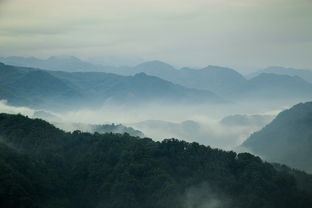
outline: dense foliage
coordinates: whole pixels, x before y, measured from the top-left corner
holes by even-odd
[[[53,125],[61,129],[72,132],[72,131],[79,130],[85,132],[94,133],[96,132],[102,134],[108,133],[121,134],[127,133],[131,136],[138,137],[144,137],[144,135],[142,132],[131,127],[125,126],[126,125],[111,123],[113,124],[96,124],[76,123],[70,123],[56,122],[52,122]],[[48,119],[41,118],[41,119],[46,120]],[[35,118],[39,118],[41,117],[37,117]]]
[[[121,124],[116,124],[112,123],[112,124],[92,125],[90,125],[91,127],[92,132],[105,133],[127,133],[132,136],[140,137],[144,137],[144,135],[142,132],[131,127],[128,127]]]
[[[288,110],[282,112],[268,125],[260,131],[253,134],[244,142],[243,146],[247,147],[254,153],[258,154],[267,160],[286,164],[293,167],[312,172],[312,155],[311,151],[312,147],[312,102],[307,102],[296,105]]]
[[[77,208],[81,207],[130,208],[160,207],[168,208],[211,207],[263,208],[312,207],[311,186],[311,176],[307,175],[295,177],[289,169],[277,168],[248,153],[237,154],[233,152],[227,152],[194,143],[189,143],[173,139],[155,142],[147,138],[132,137],[127,134],[91,134],[78,131],[67,133],[60,130],[40,119],[30,119],[21,115],[0,114],[0,207],[58,207]],[[300,185],[306,180],[305,186]]]

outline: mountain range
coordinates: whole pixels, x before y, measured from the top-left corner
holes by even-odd
[[[6,99],[11,104],[23,104],[27,106],[36,106],[45,107],[53,105],[56,107],[63,107],[67,106],[72,107],[88,105],[89,106],[100,106],[106,103],[125,103],[129,104],[133,103],[164,102],[195,103],[221,103],[225,101],[212,92],[205,90],[192,89],[181,86],[159,78],[142,73],[131,76],[124,76],[101,72],[71,72],[49,71],[32,68],[11,66],[10,65],[0,64],[0,99]]]
[[[52,56],[46,59],[41,59],[34,57],[25,57],[12,56],[8,57],[0,57],[0,62],[2,62],[9,65],[20,66],[34,68],[39,68],[48,70],[67,71],[71,72],[84,71],[90,72],[91,71],[97,71],[101,70],[101,67],[99,66],[94,65],[85,61],[80,60],[80,59],[73,56]]]
[[[289,100],[293,99],[304,100],[308,100],[312,99],[312,84],[308,82],[297,76],[282,75],[266,73],[262,73],[255,77],[246,81],[245,83],[238,87],[236,89],[231,96],[234,96],[234,99],[251,99],[260,101],[263,100]]]
[[[287,73],[278,73],[281,68],[270,68],[261,72],[252,78],[248,79],[233,69],[219,66],[210,66],[200,69],[195,69],[187,68],[177,69],[166,63],[158,61],[145,62],[134,67],[107,67],[94,65],[74,57],[51,57],[45,60],[33,58],[11,57],[0,59],[7,62],[21,65],[41,67],[47,70],[40,70],[33,68],[17,67],[14,69],[21,68],[25,75],[24,79],[29,80],[46,80],[54,89],[49,89],[45,86],[42,86],[42,82],[37,84],[51,98],[49,91],[55,91],[54,97],[68,97],[73,100],[77,98],[81,100],[89,100],[98,103],[127,100],[128,101],[152,101],[156,96],[158,100],[192,100],[192,102],[202,102],[205,100],[218,100],[217,95],[225,100],[230,100],[235,102],[258,101],[278,101],[287,102],[293,100],[296,102],[312,99],[312,83],[307,81],[309,71],[299,72],[294,69],[286,69]],[[22,80],[20,86],[26,89],[22,92],[17,91],[18,86],[0,86],[0,92],[3,97],[11,97],[11,100],[15,99],[32,91],[29,86],[23,86],[26,80]],[[10,67],[2,64],[0,68]],[[36,92],[39,97],[43,94],[39,92]],[[42,62],[46,64],[32,64]],[[27,76],[24,71],[28,71]],[[2,71],[2,76],[6,76]],[[63,92],[59,91],[63,88]]]
[[[162,79],[191,88],[210,90],[216,93],[221,94],[227,92],[245,80],[243,76],[234,70],[229,68],[214,66],[210,66],[197,70],[189,68],[183,68],[179,70],[168,64],[160,61],[151,61],[140,64],[134,67],[117,67],[97,65],[84,61],[72,56],[53,56],[46,59],[40,59],[33,57],[23,57],[13,56],[11,57],[0,57],[0,62],[10,65],[43,69],[47,70],[71,72],[102,72],[111,73],[128,76],[143,72],[149,75],[156,76]]]
[[[168,64],[158,61],[152,61],[150,62],[146,62],[135,67],[133,73],[142,72],[155,76],[157,76],[163,79],[168,80],[172,82],[192,88],[209,90],[221,95],[226,95],[232,92],[234,87],[235,88],[240,85],[246,81],[244,77],[233,69],[223,67],[215,66],[209,66],[202,69],[194,69],[188,68],[176,69]]]
[[[254,73],[248,75],[248,77],[254,77],[262,73],[270,73],[286,75],[293,76],[297,76],[303,79],[308,82],[312,83],[312,70],[306,69],[301,69],[285,67],[277,66],[272,66],[258,71]]]
[[[176,69],[172,66],[163,62],[157,61],[152,61],[143,63],[135,67],[131,70],[127,69],[128,74],[133,74],[141,72],[151,75],[188,87],[192,88],[209,90],[228,99],[231,99],[235,101],[245,99],[260,99],[264,100],[279,99],[308,99],[312,98],[312,84],[306,81],[300,77],[289,74],[261,73],[251,79],[247,79],[242,75],[233,69],[219,66],[210,66],[200,69],[194,69],[188,68]]]

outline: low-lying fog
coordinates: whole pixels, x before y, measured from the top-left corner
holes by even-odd
[[[241,104],[211,105],[193,105],[177,106],[171,105],[155,106],[151,105],[134,107],[118,106],[111,106],[107,105],[97,109],[84,109],[62,112],[53,112],[45,110],[36,110],[24,107],[15,107],[7,105],[5,101],[0,101],[0,112],[9,113],[20,113],[32,117],[42,118],[53,123],[58,127],[68,131],[73,131],[76,127],[83,131],[88,131],[86,125],[93,124],[121,124],[141,131],[147,137],[153,138],[155,140],[160,140],[166,138],[176,138],[188,141],[195,141],[203,144],[228,150],[233,149],[242,143],[251,133],[260,129],[272,120],[277,113],[290,106],[277,106],[257,103]],[[84,125],[70,125],[79,123]]]

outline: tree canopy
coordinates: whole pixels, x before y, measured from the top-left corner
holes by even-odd
[[[80,208],[88,207],[95,208],[132,208],[157,208],[190,208],[210,206],[215,207],[259,208],[266,207],[270,208],[307,207],[312,207],[312,184],[311,176],[304,173],[298,174],[294,170],[280,167],[264,162],[260,158],[247,153],[236,154],[235,152],[228,152],[195,143],[190,143],[174,139],[167,139],[160,142],[156,142],[148,138],[133,137],[128,134],[93,134],[76,131],[72,133],[65,132],[40,119],[30,119],[21,115],[0,114],[0,207],[13,208],[17,207]]]

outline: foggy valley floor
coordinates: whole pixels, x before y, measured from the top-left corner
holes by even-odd
[[[229,150],[234,149],[239,145],[253,132],[260,129],[271,121],[277,113],[286,107],[276,108],[259,107],[259,102],[256,108],[252,107],[254,105],[245,105],[244,107],[237,105],[192,105],[174,106],[166,105],[162,106],[158,105],[143,105],[138,107],[118,106],[107,105],[97,109],[84,109],[69,111],[56,112],[44,110],[36,110],[29,108],[16,107],[10,106],[3,102],[0,104],[1,112],[12,113],[21,113],[29,116],[41,118],[57,124],[59,128],[71,131],[75,130],[75,126],[70,123],[93,124],[122,124],[126,126],[130,126],[143,132],[145,136],[158,140],[169,138],[176,138],[183,139],[187,141],[194,141],[211,146]],[[224,122],[230,116],[234,117],[230,123]],[[86,131],[83,127],[76,126],[79,130]],[[252,117],[258,117],[253,119]]]

